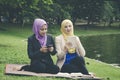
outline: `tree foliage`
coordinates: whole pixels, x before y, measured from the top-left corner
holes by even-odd
[[[94,22],[98,22],[102,20],[109,22],[115,18],[115,20],[119,21],[120,19],[120,1],[113,1],[95,0],[66,0],[62,1],[58,0],[0,0],[0,16],[8,18],[8,21],[12,23],[24,23],[26,20],[33,21],[33,19],[38,17],[46,19],[48,22],[53,24],[55,23],[59,24],[62,20],[66,18],[70,19],[74,22],[76,22],[77,19],[80,19],[87,20],[88,25],[89,24]]]

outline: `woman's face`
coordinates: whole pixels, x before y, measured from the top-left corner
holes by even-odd
[[[45,35],[47,32],[47,25],[43,25],[39,31],[39,33],[41,36],[45,36]]]
[[[70,23],[66,23],[65,27],[64,25],[64,30],[66,34],[67,34],[71,33],[72,29],[72,25]]]

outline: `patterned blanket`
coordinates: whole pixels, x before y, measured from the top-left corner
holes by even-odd
[[[8,75],[18,75],[31,76],[35,76],[46,77],[50,77],[63,78],[75,79],[84,80],[102,80],[102,78],[97,77],[89,75],[84,75],[81,73],[63,73],[59,72],[58,74],[54,74],[44,73],[37,73],[26,71],[22,71],[24,70],[20,71],[20,70],[22,66],[23,66],[25,65],[17,64],[6,64],[5,69],[5,74]]]

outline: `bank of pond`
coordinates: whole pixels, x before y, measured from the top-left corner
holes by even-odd
[[[90,58],[98,60],[111,64],[118,64],[119,66],[120,62],[120,58],[119,60],[120,56],[120,53],[119,55],[120,49],[120,34],[112,34],[108,35],[103,35],[89,36],[81,36],[80,39],[83,44],[84,47],[86,51],[86,56]]]

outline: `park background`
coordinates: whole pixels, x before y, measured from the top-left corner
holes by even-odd
[[[27,54],[27,39],[31,34],[32,36],[32,24],[34,19],[37,18],[42,18],[46,20],[49,26],[49,28],[48,33],[53,35],[54,37],[60,34],[60,24],[63,19],[69,19],[73,21],[75,29],[75,34],[79,36],[84,47],[85,47],[86,53],[86,65],[88,69],[90,72],[94,72],[97,76],[104,78],[106,80],[119,80],[120,78],[120,58],[119,60],[120,54],[120,5],[120,1],[118,0],[63,0],[65,1],[57,0],[0,0],[0,79],[3,80],[17,80],[15,79],[22,80],[52,80],[52,79],[57,80],[62,79],[60,78],[46,78],[30,76],[17,76],[5,75],[4,73],[6,64],[29,64],[30,61]],[[56,62],[56,56],[51,57],[53,58],[54,62]],[[66,79],[61,78],[64,80]]]

